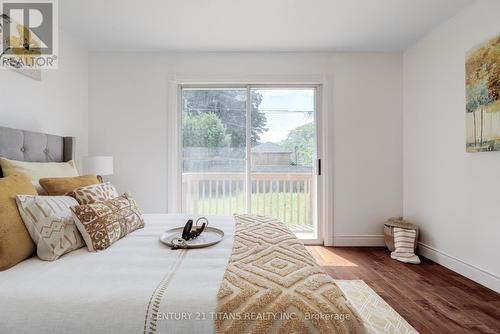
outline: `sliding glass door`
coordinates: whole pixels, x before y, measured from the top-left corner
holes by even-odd
[[[251,88],[252,101],[258,101],[259,119],[264,121],[252,121],[252,134],[250,162],[251,205],[250,212],[261,215],[273,216],[284,222],[301,238],[308,239],[316,235],[314,218],[315,198],[315,172],[313,162],[316,156],[315,105],[315,88],[291,88],[287,89],[279,88]]]
[[[183,212],[200,214],[231,215],[235,213],[246,213],[245,201],[247,184],[246,183],[246,105],[247,91],[243,88],[182,88],[182,95],[182,188],[182,206]]]
[[[198,214],[231,215],[235,213],[249,213],[276,217],[286,224],[302,239],[318,240],[317,217],[317,182],[316,107],[317,91],[315,87],[268,87],[248,86],[239,87],[181,87],[182,151],[182,208],[184,212]]]

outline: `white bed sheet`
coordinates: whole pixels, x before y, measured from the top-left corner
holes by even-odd
[[[83,248],[68,254],[53,262],[43,261],[33,257],[0,274],[0,333],[124,333],[143,333],[152,331],[158,333],[214,333],[212,315],[217,306],[217,294],[232,249],[234,237],[234,223],[232,217],[209,217],[211,226],[223,229],[226,235],[223,241],[209,248],[188,250],[172,250],[158,240],[162,231],[184,225],[188,215],[145,215],[146,226],[120,240],[105,251],[92,253]],[[159,309],[154,306],[154,300],[160,301]],[[159,321],[150,322],[153,315]],[[174,269],[173,275],[167,275]]]

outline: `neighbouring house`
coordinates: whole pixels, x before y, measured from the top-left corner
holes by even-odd
[[[183,148],[183,168],[184,172],[241,172],[245,170],[245,164],[244,153],[241,149],[221,148],[191,147]],[[251,150],[251,157],[252,171],[257,172],[310,172],[312,166],[303,166],[297,165],[296,160],[297,153],[283,147],[278,144],[270,142],[255,145]]]
[[[294,152],[282,147],[278,144],[270,142],[266,142],[253,147],[251,151],[252,155],[252,167],[261,166],[288,166],[293,165],[295,161],[294,156],[295,156]]]

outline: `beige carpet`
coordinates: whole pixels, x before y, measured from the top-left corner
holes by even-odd
[[[368,330],[372,333],[380,334],[385,333],[418,333],[412,326],[393,309],[374,291],[362,280],[334,280],[341,289],[346,297],[356,310],[361,316]]]

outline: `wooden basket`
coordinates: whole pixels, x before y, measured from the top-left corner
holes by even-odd
[[[416,231],[414,243],[414,251],[418,245],[418,238],[419,234],[418,227],[411,223],[406,221],[401,217],[393,217],[384,223],[384,240],[387,247],[391,252],[395,250],[394,241],[394,227],[398,227],[406,229],[411,229]]]

